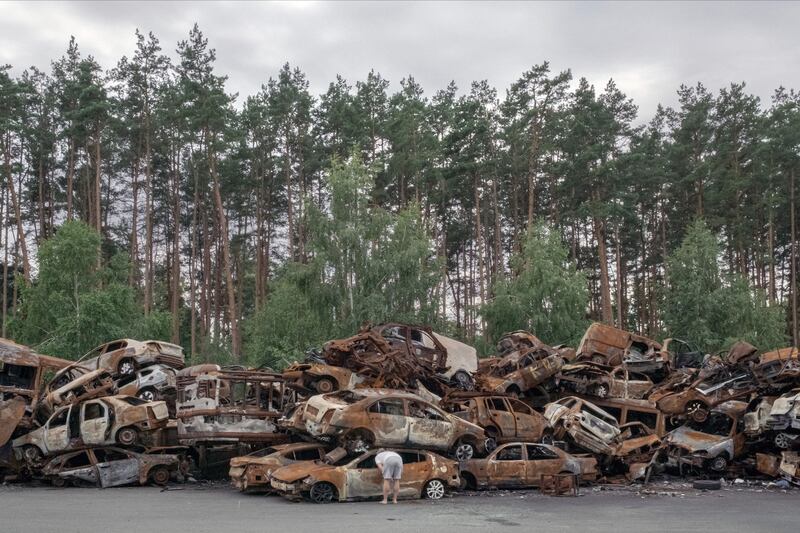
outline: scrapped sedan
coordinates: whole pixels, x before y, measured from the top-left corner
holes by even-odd
[[[55,411],[43,426],[14,440],[13,447],[26,460],[33,463],[38,462],[43,456],[87,446],[105,446],[117,443],[122,445],[145,444],[150,441],[153,432],[166,426],[168,422],[168,409],[164,401],[146,402],[135,397],[123,396],[113,396],[65,406]]]
[[[644,374],[629,372],[625,366],[611,367],[594,363],[586,362],[564,366],[557,379],[561,387],[579,394],[586,394],[603,399],[607,398],[640,399],[644,398],[653,387],[653,381]]]
[[[535,442],[540,440],[548,423],[542,415],[526,404],[515,398],[493,395],[484,395],[477,393],[466,393],[466,394],[449,398],[446,407],[457,416],[483,428],[488,436],[498,443],[514,441],[528,441]]]
[[[117,381],[117,392],[122,395],[135,396],[146,401],[153,401],[162,399],[167,392],[174,391],[176,384],[176,373],[174,369],[165,365],[157,364],[139,370],[132,374],[125,375]]]
[[[314,438],[332,443],[336,442],[350,453],[362,451],[375,447],[403,447],[428,449],[452,453],[458,460],[465,460],[487,451],[493,444],[482,428],[448,413],[412,393],[382,389],[358,389],[354,391],[341,391],[334,393],[314,396],[299,406],[291,417],[282,421],[281,425],[288,429],[307,434]]]
[[[57,456],[44,465],[41,471],[42,476],[53,485],[60,487],[68,484],[83,485],[89,484],[105,488],[133,484],[143,485],[149,482],[164,486],[174,474],[180,471],[181,460],[179,455],[138,453],[128,450],[115,447],[106,447],[75,451]]]
[[[355,458],[347,457],[333,464],[328,464],[321,461],[303,461],[288,465],[273,471],[270,483],[274,490],[289,498],[306,498],[315,503],[324,503],[376,499],[382,497],[383,476],[375,463],[375,456],[380,450],[371,450]],[[441,499],[449,488],[455,489],[460,486],[458,463],[426,450],[394,449],[403,459],[403,471],[400,483],[400,498],[407,499],[425,498]]]
[[[476,376],[476,383],[479,389],[488,392],[504,394],[516,397],[537,395],[547,397],[547,392],[542,386],[548,379],[556,375],[564,365],[564,360],[560,353],[546,345],[541,344],[536,347],[513,352],[500,358],[490,358],[482,361]]]
[[[655,402],[657,406],[665,415],[680,416],[687,416],[699,422],[704,421],[712,408],[725,402],[746,398],[756,390],[756,384],[749,372],[742,372],[737,374],[707,381],[698,380],[682,390],[672,392],[660,390],[652,392],[648,399]]]
[[[267,492],[271,491],[269,478],[272,472],[281,467],[300,461],[321,460],[325,457],[326,449],[324,445],[313,443],[294,443],[268,447],[244,456],[231,458],[229,474],[233,486],[242,492]]]
[[[464,486],[472,490],[496,488],[523,488],[540,486],[543,476],[569,473],[577,475],[579,481],[587,482],[595,480],[597,476],[597,460],[589,455],[581,456],[572,455],[554,446],[544,444],[517,442],[501,445],[484,459],[473,459],[460,464],[460,474]]]
[[[121,339],[98,346],[79,360],[83,366],[92,369],[104,368],[116,376],[133,374],[137,369],[154,364],[162,364],[177,369],[182,369],[185,364],[185,357],[181,346],[161,341],[150,340],[142,341],[131,339]]]

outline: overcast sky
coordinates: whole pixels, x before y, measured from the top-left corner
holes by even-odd
[[[45,68],[65,51],[70,35],[75,35],[83,54],[92,54],[106,68],[111,68],[122,55],[131,55],[135,44],[134,30],[153,31],[173,57],[176,42],[185,37],[195,20],[218,53],[218,73],[229,75],[228,90],[243,95],[252,94],[287,61],[307,72],[314,94],[322,93],[338,72],[353,84],[373,68],[397,85],[400,79],[411,73],[430,95],[453,79],[464,90],[472,80],[488,79],[501,94],[529,66],[548,60],[554,70],[572,69],[576,78],[583,76],[601,88],[611,76],[640,107],[641,119],[650,118],[657,103],[675,104],[675,91],[680,84],[701,81],[714,91],[733,81],[746,81],[751,91],[767,102],[776,86],[800,87],[800,3],[781,2],[639,3],[483,3],[473,2],[237,3],[73,2],[0,2],[0,64],[9,63],[17,74],[30,65]]]

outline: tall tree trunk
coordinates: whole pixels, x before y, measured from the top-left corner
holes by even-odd
[[[153,280],[154,276],[153,267],[153,216],[154,218],[152,183],[150,134],[148,128],[146,118],[145,145],[145,255],[144,305],[144,314],[149,315],[152,306],[153,296]]]
[[[601,312],[602,323],[613,324],[613,317],[611,300],[607,258],[607,253],[605,239],[605,232],[604,221],[596,216],[593,219],[594,231],[597,242],[598,259],[600,272]]]
[[[15,191],[15,186],[12,174],[10,159],[11,143],[10,132],[7,132],[4,152],[5,166],[7,178],[8,194],[16,221],[17,233],[17,239],[21,255],[23,267],[23,276],[26,283],[29,284],[31,280],[30,275],[30,264],[28,258],[27,249],[19,199]]]
[[[98,123],[95,132],[95,168],[96,166],[94,192],[95,226],[96,230],[102,235],[101,200],[101,148],[100,127]]]
[[[797,283],[797,249],[796,226],[795,181],[795,172],[793,168],[790,177],[790,215],[791,237],[791,263],[790,274],[791,278],[790,283],[791,310],[792,314],[792,336],[793,346],[798,346],[798,314]]]
[[[135,286],[139,277],[138,244],[138,184],[139,162],[138,155],[133,162],[131,186],[132,190],[132,209],[131,232],[130,242],[131,254],[131,271],[129,283],[132,287]]]
[[[621,246],[619,229],[618,224],[615,228],[616,260],[616,282],[617,317],[617,327],[621,329],[626,329],[626,325],[624,321],[623,288],[623,278],[624,274],[621,256]]]
[[[291,170],[290,139],[288,131],[286,132],[285,167],[284,171],[285,173],[287,202],[287,229],[288,257],[289,261],[295,261],[294,244],[294,219],[293,202],[292,187]]]
[[[174,197],[173,218],[174,223],[173,234],[172,252],[173,257],[172,262],[171,310],[172,316],[172,342],[178,344],[180,340],[180,242],[180,198],[179,175],[180,162],[178,161],[179,153],[177,149],[173,149],[174,155],[172,159],[173,188],[172,192]]]
[[[67,205],[67,221],[72,220],[73,216],[73,196],[74,180],[75,158],[75,148],[74,139],[71,138],[69,143],[68,158],[67,181],[66,199]]]

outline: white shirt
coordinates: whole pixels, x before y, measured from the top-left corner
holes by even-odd
[[[375,460],[376,464],[384,464],[387,459],[391,457],[396,457],[402,461],[402,458],[396,452],[390,451],[384,451],[379,453],[375,456]]]

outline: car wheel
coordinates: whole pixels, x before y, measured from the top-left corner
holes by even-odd
[[[423,492],[425,499],[437,500],[441,499],[445,495],[446,489],[444,484],[441,480],[437,479],[433,479],[428,482],[425,486]]]
[[[67,482],[64,478],[57,476],[50,479],[50,483],[53,487],[62,488],[66,486]]]
[[[471,459],[475,454],[475,448],[471,443],[460,441],[456,446],[453,454],[457,460],[462,461],[466,461]]]
[[[134,360],[130,358],[125,358],[119,362],[117,370],[118,370],[118,374],[123,375],[129,375],[134,373],[136,369],[136,365]]]
[[[458,389],[466,391],[470,391],[474,389],[474,382],[471,376],[467,372],[459,371],[454,374],[452,378],[453,382]]]
[[[605,364],[606,362],[605,357],[604,357],[600,355],[596,355],[591,358],[591,362],[599,364]]]
[[[23,456],[26,461],[30,463],[35,463],[41,460],[43,456],[42,451],[36,446],[32,445],[28,445],[23,448]]]
[[[599,384],[594,387],[593,391],[593,395],[599,398],[603,399],[608,397],[609,391],[607,384]]]
[[[495,438],[489,437],[484,440],[485,449],[487,453],[491,453],[493,451],[497,448],[497,441]]]
[[[317,391],[321,394],[326,394],[332,392],[336,390],[336,386],[333,380],[329,378],[321,378],[316,382],[315,387]]]
[[[773,442],[776,447],[783,450],[786,450],[790,448],[792,443],[792,440],[789,434],[781,432],[776,434],[773,438]]]
[[[138,433],[136,429],[132,427],[126,427],[121,429],[117,433],[117,442],[123,445],[128,446],[132,445],[136,443],[138,438]]]
[[[699,401],[692,401],[687,404],[686,408],[686,412],[694,421],[699,422],[703,422],[707,419],[709,412],[705,405]]]
[[[727,469],[728,461],[726,457],[722,456],[718,456],[708,461],[708,467],[715,472],[723,472]]]
[[[151,388],[146,388],[141,390],[137,393],[137,397],[142,400],[149,402],[156,401],[158,398],[158,394],[156,390]]]
[[[720,480],[695,480],[692,484],[693,488],[701,490],[721,490],[721,484]]]
[[[331,483],[323,482],[318,482],[312,486],[309,492],[309,497],[312,502],[317,503],[330,503],[339,498],[338,497],[337,490]]]
[[[162,466],[157,466],[150,470],[149,476],[150,480],[157,485],[165,485],[169,482],[170,476],[170,472],[166,467]]]

